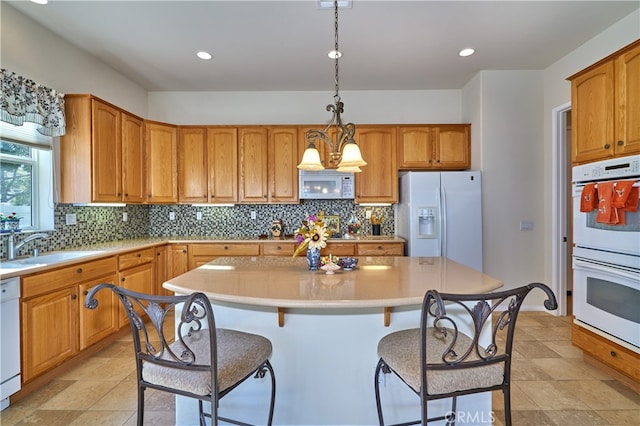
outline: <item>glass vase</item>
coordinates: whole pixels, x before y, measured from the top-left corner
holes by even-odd
[[[315,248],[309,247],[307,250],[307,255],[306,255],[309,268],[309,270],[313,271],[317,271],[320,265],[320,250],[319,248]]]

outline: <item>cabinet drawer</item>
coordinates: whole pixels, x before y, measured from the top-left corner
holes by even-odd
[[[337,243],[329,242],[325,248],[321,250],[321,254],[324,255],[349,256],[355,255],[356,250],[353,243]]]
[[[294,251],[295,251],[296,243],[290,242],[285,243],[267,243],[263,244],[262,254],[265,256],[292,256]]]
[[[136,266],[143,264],[149,263],[153,261],[155,252],[153,248],[148,249],[140,250],[119,255],[118,258],[118,270],[124,270]]]
[[[598,360],[625,375],[640,383],[640,355],[633,352],[573,323],[572,328],[572,343],[577,346],[585,352]]]
[[[402,243],[356,243],[357,255],[383,256],[402,256],[404,251]]]
[[[81,263],[51,271],[24,277],[22,281],[22,296],[24,299],[74,285],[89,280],[112,274],[116,271],[116,256],[110,257],[89,262]]]
[[[189,245],[189,254],[192,256],[258,256],[260,253],[260,245],[251,243],[221,243],[219,244],[193,244]]]

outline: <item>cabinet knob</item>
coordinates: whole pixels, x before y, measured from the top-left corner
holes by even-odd
[[[618,354],[614,351],[611,351],[610,354],[612,357],[616,357],[617,355]]]
[[[78,273],[82,273],[83,271],[83,269],[81,268],[79,268],[75,271]]]
[[[125,193],[124,196],[127,197],[130,195],[127,193]]]
[[[186,255],[187,251],[188,250],[183,249],[182,252],[183,253],[185,253]]]
[[[228,246],[224,246],[224,250],[228,250],[229,247]]]
[[[72,300],[76,300],[77,299],[77,295],[76,294],[72,294],[71,297]]]
[[[85,296],[88,294],[88,290],[84,290],[83,292],[83,296],[84,294]]]
[[[382,250],[384,248],[382,246],[378,246],[377,248],[378,250]]]
[[[610,147],[610,143],[609,145],[608,143],[604,145],[605,150],[606,149],[609,149]]]
[[[139,254],[138,252],[137,257],[140,258],[141,256],[140,252]]]
[[[125,282],[125,278],[123,278],[125,277],[121,278],[121,282]]]
[[[624,141],[620,140],[618,142],[617,140],[617,144],[618,146],[622,146],[624,145]]]

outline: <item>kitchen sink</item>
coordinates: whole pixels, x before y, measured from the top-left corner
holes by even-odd
[[[38,266],[44,266],[88,256],[103,253],[100,251],[67,251],[65,252],[57,252],[43,255],[0,262],[0,269],[21,269]]]

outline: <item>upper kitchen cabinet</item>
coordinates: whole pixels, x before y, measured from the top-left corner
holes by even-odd
[[[60,143],[60,158],[61,176],[60,203],[112,202],[126,202],[137,203],[142,202],[143,186],[143,172],[141,152],[143,144],[143,133],[142,120],[116,107],[90,95],[65,95],[65,107],[67,122],[67,130]]]
[[[572,86],[572,163],[577,164],[590,162],[613,157],[629,155],[640,151],[640,40],[630,45],[569,78]]]
[[[362,172],[356,174],[355,180],[356,188],[356,203],[398,203],[398,173],[396,155],[396,126],[365,126],[357,127],[356,141],[361,151],[363,159],[367,162],[367,166],[362,167]]]
[[[243,203],[298,203],[298,174],[297,170],[298,152],[298,127],[265,127],[257,126],[240,128],[238,148],[239,154],[239,201]]]
[[[178,149],[178,165],[179,203],[234,203],[238,201],[237,179],[237,129],[233,127],[181,127],[179,132]]]
[[[449,124],[448,125],[410,126],[402,126],[398,128],[398,168],[402,170],[464,170],[470,168],[470,124]]]
[[[145,143],[147,182],[146,188],[147,192],[147,202],[152,203],[176,203],[178,199],[177,177],[178,173],[177,166],[177,127],[172,125],[149,121],[144,121],[146,138]]]
[[[269,202],[276,203],[299,203],[298,180],[298,129],[295,127],[271,127],[268,133],[268,164],[269,186]]]

